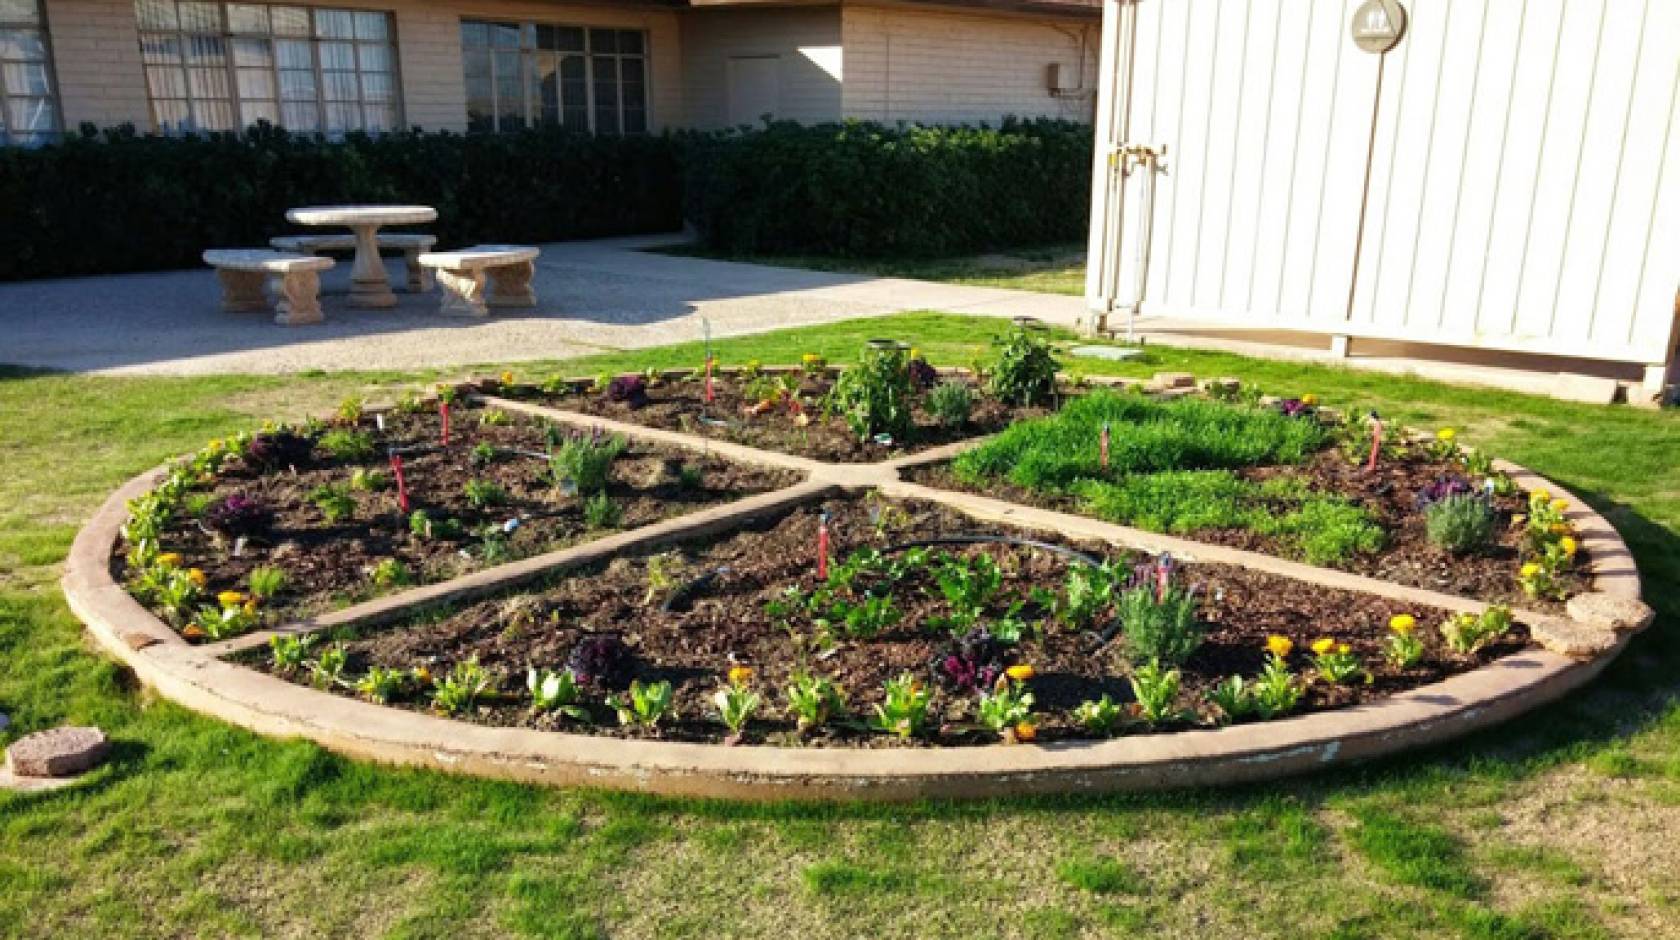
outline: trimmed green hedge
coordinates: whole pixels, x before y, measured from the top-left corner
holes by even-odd
[[[284,221],[285,210],[298,206],[360,202],[425,204],[438,208],[439,220],[425,227],[447,247],[483,242],[539,242],[673,230],[681,226],[677,142],[670,136],[616,137],[543,130],[513,135],[406,133],[369,137],[356,134],[340,143],[259,126],[244,133],[175,138],[137,135],[130,129],[84,135],[41,149],[0,148],[0,281],[198,266],[205,247],[263,247],[272,235],[306,231]]]
[[[762,130],[696,135],[685,142],[685,215],[709,248],[744,253],[807,253],[854,256],[939,256],[1008,247],[1084,240],[1088,216],[1093,138],[1091,127],[1066,121],[1005,121],[1001,127],[890,127],[869,123],[811,126],[774,122]]]
[[[195,267],[206,247],[261,247],[274,235],[303,231],[283,219],[287,208],[338,203],[418,203],[437,207],[440,219],[427,227],[446,247],[482,242],[534,243],[677,230],[687,216],[709,248],[736,252],[927,256],[1082,239],[1086,225],[1092,134],[1084,124],[1009,121],[999,128],[894,128],[856,123],[807,127],[778,122],[760,130],[631,137],[597,136],[546,129],[501,136],[412,132],[330,141],[264,126],[237,133],[178,138],[139,135],[128,127],[97,134],[90,128],[60,144],[36,149],[0,148],[0,280]]]

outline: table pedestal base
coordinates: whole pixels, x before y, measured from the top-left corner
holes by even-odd
[[[365,308],[388,308],[397,305],[397,299],[392,291],[386,271],[380,256],[376,235],[378,225],[359,225],[353,227],[356,239],[356,246],[350,295],[348,301],[351,306]]]

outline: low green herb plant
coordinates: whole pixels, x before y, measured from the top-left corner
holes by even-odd
[[[325,689],[341,684],[348,662],[348,649],[342,644],[335,644],[323,650],[311,667],[311,682],[316,688]]]
[[[962,382],[948,381],[936,386],[927,393],[925,400],[926,409],[942,427],[949,429],[958,429],[967,424],[973,410],[973,394],[969,387]]]
[[[349,482],[350,488],[355,491],[366,492],[377,492],[385,490],[389,485],[389,479],[387,475],[379,470],[363,467],[357,467],[352,470]]]
[[[1200,647],[1206,629],[1196,616],[1196,598],[1192,592],[1174,583],[1161,590],[1156,584],[1144,584],[1121,593],[1116,606],[1122,626],[1126,656],[1134,665],[1157,662],[1175,666],[1183,664]]]
[[[463,494],[469,505],[476,509],[482,509],[507,504],[509,497],[506,489],[496,482],[482,479],[472,479],[463,484]]]
[[[1180,713],[1173,708],[1181,685],[1181,673],[1176,669],[1163,668],[1159,661],[1153,660],[1135,668],[1130,678],[1130,683],[1137,704],[1139,716],[1152,725],[1178,718]]]
[[[1350,644],[1323,637],[1312,644],[1312,664],[1321,679],[1332,685],[1352,684],[1363,678],[1367,683],[1372,680],[1371,674],[1365,669],[1359,656],[1354,653]]]
[[[477,657],[455,663],[447,674],[435,680],[432,692],[433,709],[444,715],[455,716],[467,713],[474,708],[482,697],[492,690],[494,679],[479,663]]]
[[[353,684],[356,692],[376,704],[387,704],[405,693],[409,687],[411,676],[402,670],[373,666]]]
[[[379,561],[370,569],[369,580],[374,586],[381,589],[388,589],[409,585],[412,581],[412,574],[403,562],[395,558],[387,558]]]
[[[605,529],[616,528],[622,520],[622,507],[604,491],[587,498],[583,503],[582,512],[585,523],[592,529]]]
[[[371,458],[377,451],[373,438],[368,433],[347,429],[335,429],[324,434],[317,443],[317,447],[332,457],[342,461],[359,461]]]
[[[805,733],[828,724],[832,720],[847,715],[846,704],[842,690],[830,679],[801,671],[791,675],[786,691],[789,713],[795,717],[799,732]]]
[[[1503,605],[1491,605],[1480,614],[1460,613],[1449,617],[1440,627],[1441,634],[1448,647],[1455,652],[1464,655],[1474,654],[1505,635],[1514,623],[1510,608]]]
[[[670,710],[674,695],[672,683],[662,680],[645,684],[635,679],[630,685],[626,696],[613,695],[607,698],[606,704],[615,711],[621,724],[628,726],[633,725],[652,729],[665,717]]]
[[[356,503],[354,498],[345,486],[336,484],[323,484],[310,491],[308,499],[322,515],[325,521],[331,524],[350,519],[355,515]]]
[[[283,676],[294,674],[306,665],[309,653],[318,640],[318,636],[314,634],[278,634],[271,637],[269,642],[271,663],[275,673]]]
[[[557,486],[573,488],[579,494],[593,494],[603,492],[608,485],[612,465],[628,446],[624,438],[615,435],[598,439],[580,436],[564,440],[554,450],[550,457],[551,474]]]
[[[588,712],[581,704],[581,691],[571,670],[549,671],[531,667],[527,674],[527,687],[531,695],[533,708],[539,711],[558,712],[575,720],[587,722],[591,719]]]
[[[1232,675],[1215,685],[1208,693],[1208,702],[1218,709],[1221,721],[1226,722],[1238,721],[1256,712],[1255,688],[1240,675]]]
[[[762,700],[760,695],[751,689],[747,679],[733,676],[714,694],[713,700],[719,719],[728,729],[732,735],[739,736],[759,709]]]
[[[1456,555],[1471,555],[1485,550],[1493,541],[1497,520],[1495,511],[1489,501],[1479,494],[1454,494],[1429,504],[1424,511],[1427,536],[1432,543]]]
[[[252,569],[247,576],[247,584],[250,595],[260,600],[266,601],[272,599],[285,589],[288,579],[284,569],[274,565],[264,565]]]
[[[930,702],[930,693],[913,675],[906,673],[884,683],[884,700],[875,706],[875,713],[869,720],[870,727],[880,732],[906,739],[924,734]]]
[[[1010,679],[1006,676],[1001,678],[989,693],[982,693],[976,707],[976,719],[984,728],[1002,734],[1022,724],[1030,724],[1035,697],[1026,687],[1026,683]]]
[[[1111,736],[1119,730],[1124,716],[1123,710],[1120,704],[1115,702],[1110,695],[1104,694],[1100,699],[1083,701],[1073,712],[1074,719],[1086,732],[1103,737]]]

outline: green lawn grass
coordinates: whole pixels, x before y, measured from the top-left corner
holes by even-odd
[[[1680,642],[1680,414],[1564,403],[1388,376],[1190,351],[1155,350],[1112,370],[1135,375],[1161,370],[1240,376],[1278,394],[1316,393],[1329,405],[1357,404],[1423,427],[1453,424],[1464,440],[1531,466],[1573,489],[1613,521],[1632,545],[1660,621],[1591,687],[1546,710],[1448,748],[1290,782],[1230,791],[900,806],[743,805],[528,787],[362,765],[303,743],[265,740],[149,697],[118,667],[90,650],[55,586],[60,563],[78,526],[115,485],[164,459],[266,417],[325,410],[352,392],[376,402],[435,376],[317,375],[293,377],[115,378],[0,372],[0,708],[14,719],[4,739],[67,721],[99,723],[115,740],[114,759],[81,786],[50,794],[0,794],[0,936],[1041,937],[1160,936],[1349,937],[1671,937],[1680,915]],[[723,361],[790,361],[807,351],[846,361],[869,336],[912,338],[937,364],[964,364],[1002,323],[922,313],[720,342]],[[699,363],[693,344],[568,363],[568,373]]]
[[[686,245],[653,249],[661,253],[877,277],[908,278],[968,286],[993,287],[1082,296],[1085,290],[1084,244],[1065,244],[1030,248],[1019,248],[987,254],[928,259],[856,259],[831,256],[731,254]]]

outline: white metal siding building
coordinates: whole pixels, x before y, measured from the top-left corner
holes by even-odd
[[[1342,351],[1351,337],[1369,337],[1638,363],[1655,391],[1674,356],[1680,239],[1680,2],[1673,0],[1106,0],[1087,297],[1094,311],[1328,334]],[[1407,21],[1397,45],[1385,53],[1366,52],[1352,41],[1352,21],[1384,7],[1402,6]]]

